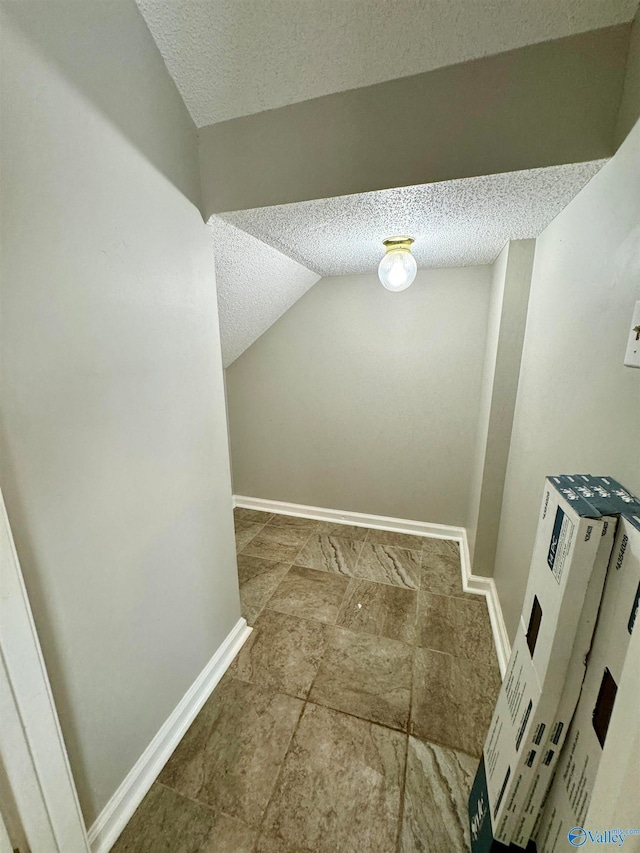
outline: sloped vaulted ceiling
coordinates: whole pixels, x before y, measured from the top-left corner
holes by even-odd
[[[507,240],[537,236],[613,153],[614,127],[623,84],[630,25],[639,0],[279,0],[136,0],[171,74],[198,128],[204,211],[214,239],[224,364],[229,365],[324,275],[374,271],[382,253],[381,240],[394,233],[407,232],[416,238],[415,255],[421,267],[490,263]],[[381,128],[379,86],[401,87],[411,106],[415,84],[428,107],[409,144],[402,113]],[[491,94],[483,110],[468,100],[479,71],[459,64],[480,61]],[[396,174],[386,164],[423,162],[443,168]],[[443,120],[453,112],[452,142],[434,112]],[[461,150],[459,161],[449,162],[446,155],[453,140]],[[383,143],[381,130],[397,122],[398,132]],[[551,97],[570,76],[563,100]],[[527,120],[524,145],[520,129],[523,109]],[[541,81],[538,89],[517,86],[530,80]],[[554,108],[539,114],[535,107],[548,101]],[[480,125],[466,123],[467,114],[481,117]],[[548,139],[555,140],[547,152],[538,151]],[[600,84],[597,109],[592,84]],[[574,59],[571,78],[566,60]],[[550,41],[569,37],[571,44]],[[492,98],[495,90],[509,96]]]
[[[226,368],[291,307],[321,277],[274,248],[217,217],[212,217],[208,224],[212,232],[215,249],[215,260],[223,363]]]
[[[330,94],[416,74],[537,43],[629,21],[637,8],[637,0],[137,0],[138,5],[194,120],[199,127]]]

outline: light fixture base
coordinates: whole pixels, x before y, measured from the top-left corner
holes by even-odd
[[[394,250],[401,249],[410,250],[411,245],[415,242],[413,238],[406,236],[395,236],[382,240],[387,252]]]

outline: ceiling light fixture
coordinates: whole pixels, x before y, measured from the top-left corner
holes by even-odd
[[[383,244],[386,248],[386,253],[379,264],[378,273],[382,285],[389,291],[398,292],[404,290],[410,286],[415,278],[417,270],[416,260],[411,253],[411,246],[414,242],[413,238],[405,236],[396,236],[384,239]]]

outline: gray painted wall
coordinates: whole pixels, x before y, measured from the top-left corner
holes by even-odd
[[[617,153],[539,237],[537,241],[519,385],[506,478],[494,576],[510,636],[514,636],[524,594],[545,474],[574,472],[609,473],[640,494],[640,371],[622,366],[634,302],[640,298],[640,126],[638,122]]]
[[[322,279],[227,369],[227,385],[235,492],[242,495],[454,525],[465,525],[473,458],[491,274],[490,266],[419,271],[414,285],[397,295],[383,289],[375,275],[346,276]]]
[[[488,437],[501,318],[510,242],[508,241],[493,263],[484,354],[473,463],[472,467],[469,505],[466,524],[470,557],[473,561],[485,466],[486,448]]]
[[[227,434],[211,241],[199,212],[185,196],[194,169],[191,126],[149,34],[133,3],[112,0],[108,3],[17,3],[2,20],[2,417],[1,450],[3,491],[85,817],[90,825],[240,616],[233,532]],[[70,69],[59,63],[48,46],[64,51]],[[104,105],[119,105],[120,122]]]
[[[613,154],[616,120],[622,93],[631,24],[626,24],[547,42],[417,75],[319,98],[204,127],[199,132],[199,149],[205,214],[313,199],[603,158]]]
[[[535,246],[535,240],[509,241],[494,263],[493,270],[489,316],[476,441],[473,479],[467,527],[473,574],[487,576],[493,574],[502,500],[517,390]]]

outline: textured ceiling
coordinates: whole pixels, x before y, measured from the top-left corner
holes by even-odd
[[[271,247],[216,217],[212,217],[208,224],[213,234],[221,341],[224,367],[228,366],[281,316],[319,279],[318,275]]]
[[[532,44],[632,20],[638,0],[258,0],[136,0],[197,127],[329,94],[414,74]]]
[[[459,266],[492,263],[507,240],[536,237],[607,161],[567,165],[310,201],[223,214],[224,220],[238,227],[323,276],[371,272],[376,270],[383,251],[382,239],[397,234],[407,234],[415,238],[413,252],[420,267]]]

